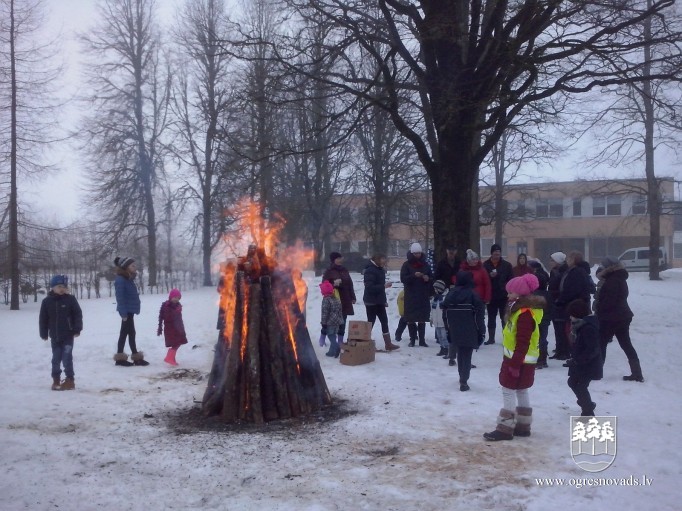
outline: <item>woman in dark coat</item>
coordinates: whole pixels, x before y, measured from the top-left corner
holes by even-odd
[[[551,304],[550,295],[548,290],[549,280],[549,274],[545,270],[540,262],[532,259],[528,264],[533,270],[533,274],[538,278],[539,287],[533,294],[544,297],[546,304],[543,310],[543,318],[539,325],[540,338],[539,342],[540,354],[536,365],[536,369],[548,368],[547,360],[548,354],[548,342],[547,338],[550,322],[551,324]]]
[[[372,327],[378,317],[379,318],[386,351],[399,350],[399,346],[392,344],[390,337],[387,313],[386,310],[388,305],[386,294],[386,289],[392,286],[391,282],[386,283],[386,271],[384,267],[387,258],[382,254],[375,254],[370,260],[363,272],[364,292],[363,297],[368,321],[372,323]]]
[[[628,277],[628,272],[619,261],[613,258],[608,257],[603,260],[601,265],[603,269],[596,274],[601,281],[596,301],[596,306],[595,310],[599,324],[602,357],[605,361],[607,345],[615,335],[620,346],[626,354],[631,370],[631,375],[622,377],[627,381],[643,381],[642,371],[637,353],[631,342],[629,330],[633,315],[627,300],[629,293],[627,281]]]
[[[446,322],[450,337],[449,358],[453,363],[456,355],[459,360],[458,370],[459,374],[460,391],[469,391],[468,380],[470,375],[472,354],[474,349],[478,349],[482,343],[485,336],[485,304],[477,294],[473,292],[474,285],[472,273],[465,271],[459,271],[456,275],[456,286],[450,289],[441,306],[444,310]]]
[[[407,260],[402,264],[400,275],[401,281],[404,285],[404,313],[403,317],[408,325],[410,339],[409,346],[414,347],[417,336],[419,336],[419,346],[429,347],[425,341],[425,325],[430,319],[431,306],[430,302],[432,273],[430,267],[423,257],[422,249],[420,243],[412,243]]]
[[[354,315],[354,310],[353,306],[356,302],[356,296],[354,290],[353,283],[348,271],[343,265],[343,256],[337,252],[330,253],[330,266],[325,272],[323,276],[323,280],[328,280],[338,292],[342,307],[343,318],[344,322],[337,330],[337,339],[339,344],[343,343],[343,338],[345,334],[346,322],[347,317]]]
[[[592,400],[588,389],[589,383],[593,380],[600,380],[603,375],[603,361],[600,346],[599,330],[596,317],[589,315],[589,306],[583,300],[577,299],[570,303],[567,308],[572,325],[575,340],[572,349],[571,357],[567,363],[569,368],[567,384],[573,391],[577,398],[577,403],[581,408],[581,416],[593,416],[596,405]]]

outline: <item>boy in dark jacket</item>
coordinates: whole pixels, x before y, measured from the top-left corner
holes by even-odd
[[[575,339],[573,344],[571,357],[568,361],[568,385],[573,391],[577,398],[577,403],[581,408],[581,416],[594,416],[594,410],[596,405],[591,399],[588,387],[592,380],[600,380],[603,375],[603,361],[601,352],[599,330],[597,318],[590,314],[590,307],[583,299],[576,299],[567,305],[567,312],[570,318]]]
[[[74,390],[75,386],[72,351],[75,337],[79,336],[83,328],[82,311],[75,297],[67,293],[68,278],[64,275],[54,275],[50,282],[51,291],[42,301],[39,318],[39,325],[40,337],[47,342],[49,333],[52,350],[52,369],[51,373],[53,379],[52,390]],[[66,377],[65,382],[60,382],[62,363]]]
[[[451,288],[441,305],[444,310],[446,325],[449,331],[450,337],[449,351],[450,365],[454,365],[455,355],[459,360],[458,371],[460,380],[460,391],[469,391],[468,381],[470,374],[472,354],[474,349],[478,349],[482,343],[485,335],[485,325],[484,321],[485,305],[479,296],[473,291],[474,286],[473,277],[469,271],[459,271],[456,275],[457,286]]]

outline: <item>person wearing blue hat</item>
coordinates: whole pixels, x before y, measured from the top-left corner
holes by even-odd
[[[64,275],[54,275],[50,281],[50,290],[47,296],[42,301],[39,316],[39,330],[40,336],[44,341],[51,340],[52,356],[52,375],[53,381],[51,389],[56,391],[63,390],[75,390],[75,377],[73,365],[73,353],[74,338],[79,336],[83,327],[82,311],[76,298],[67,292],[68,278]],[[61,383],[62,364],[66,379]]]

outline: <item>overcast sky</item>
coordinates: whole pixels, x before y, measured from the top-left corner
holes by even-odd
[[[84,196],[82,189],[84,183],[82,163],[73,143],[61,143],[48,154],[48,158],[57,164],[58,171],[36,183],[20,182],[20,192],[24,200],[30,203],[36,212],[47,218],[57,217],[67,221],[76,219]],[[60,88],[66,97],[76,97],[82,78],[82,53],[76,35],[88,31],[96,20],[96,0],[45,0],[47,31],[50,36],[59,36],[59,47],[65,63],[64,84]],[[582,151],[575,151],[572,156],[553,162],[552,169],[545,165],[540,171],[532,167],[525,168],[523,181],[564,181],[582,177],[631,177],[637,170],[610,169],[606,167],[597,171],[589,171],[576,165],[573,161]],[[657,173],[682,180],[682,174],[674,156],[657,154]],[[156,0],[163,23],[170,23],[178,6],[184,4],[184,0]],[[79,114],[74,101],[65,107],[59,118],[70,128],[77,127]],[[643,176],[643,172],[635,174]]]

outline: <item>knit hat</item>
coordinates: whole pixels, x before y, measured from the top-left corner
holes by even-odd
[[[509,293],[513,293],[522,296],[529,295],[539,288],[539,282],[536,276],[532,272],[519,277],[512,278],[506,285],[506,291]]]
[[[114,260],[114,265],[120,268],[125,270],[131,264],[136,261],[133,258],[117,256]]]
[[[412,243],[410,247],[410,253],[414,254],[417,253],[422,253],[423,251],[421,246],[419,243],[415,242],[416,243]]]
[[[321,292],[323,296],[328,296],[333,294],[334,290],[334,288],[332,284],[327,280],[325,280],[319,285],[320,287]]]
[[[338,252],[331,252],[329,256],[331,262],[334,263],[336,260],[337,259],[342,257],[342,254]]]
[[[494,252],[498,251],[501,252],[502,250],[501,246],[498,244],[496,243],[491,246],[490,250],[491,256]]]
[[[579,299],[575,299],[569,303],[566,310],[569,316],[582,319],[590,314],[590,310],[589,306],[585,300]]]
[[[176,288],[175,288],[171,290],[169,294],[169,300],[176,298],[180,299],[181,297],[181,292]]]
[[[474,251],[471,249],[467,249],[466,254],[466,259],[469,264],[470,264],[476,260],[480,259],[479,255]]]
[[[609,256],[607,256],[602,260],[601,264],[602,268],[606,269],[619,263],[620,262],[617,258]]]
[[[560,251],[558,252],[552,253],[550,256],[551,259],[558,264],[561,264],[565,262],[566,258],[566,254]]]
[[[59,285],[68,286],[68,277],[65,275],[55,275],[51,278],[50,283],[50,288],[53,288]]]
[[[444,281],[440,280],[436,280],[433,284],[434,291],[439,295],[443,293],[443,292],[446,288],[446,285]]]

